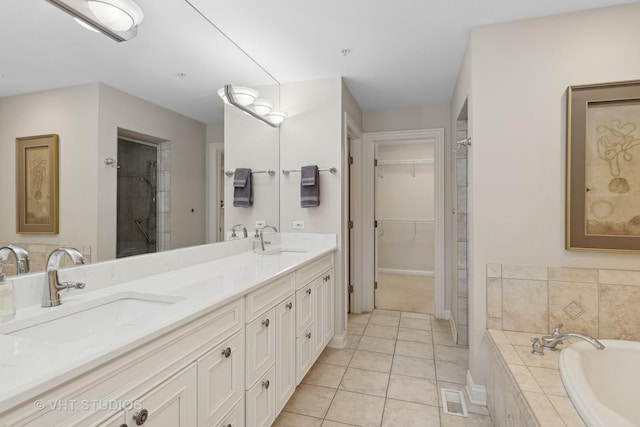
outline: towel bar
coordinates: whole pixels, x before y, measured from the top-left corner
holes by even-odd
[[[337,173],[337,169],[334,167],[330,167],[332,168],[322,168],[318,170],[321,172],[327,171],[333,174]],[[284,175],[288,175],[292,172],[296,172],[299,173],[300,171],[300,169],[294,169],[286,170],[288,169],[283,169],[282,172]]]
[[[259,171],[252,171],[252,174],[267,173],[271,176],[274,176],[276,172],[273,170],[263,170]],[[225,175],[228,177],[230,177],[234,175],[235,173],[235,171],[225,171]]]

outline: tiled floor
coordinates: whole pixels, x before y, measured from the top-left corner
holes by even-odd
[[[376,304],[381,309],[406,311],[429,314],[434,314],[434,278],[430,276],[402,275],[400,274],[378,273],[377,279],[378,285]]]
[[[471,405],[466,395],[469,418],[444,414],[439,393],[441,387],[463,391],[468,367],[468,348],[454,345],[448,322],[434,319],[431,315],[387,310],[376,310],[371,314],[349,315],[347,349],[327,348],[303,380],[273,425],[277,427],[326,427],[371,426],[426,427],[493,426],[486,407]]]

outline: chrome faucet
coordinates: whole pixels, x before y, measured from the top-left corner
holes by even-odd
[[[13,253],[16,260],[16,269],[17,275],[29,273],[30,271],[30,260],[29,255],[27,250],[22,247],[17,245],[9,244],[9,245],[0,247],[0,261],[6,260],[10,253]]]
[[[262,251],[264,252],[265,250],[264,231],[264,230],[268,228],[273,230],[273,231],[277,233],[278,231],[276,227],[274,226],[268,225],[264,225],[266,226],[261,227],[259,231],[260,245]],[[269,244],[269,242],[266,243]]]
[[[551,335],[541,337],[541,340],[545,349],[550,350],[556,350],[556,346],[561,343],[565,340],[569,338],[578,338],[588,342],[598,349],[601,350],[605,348],[603,344],[596,339],[582,334],[576,333],[568,333],[560,334],[560,328],[564,325],[561,323],[556,326],[556,327]]]
[[[81,253],[76,249],[69,247],[61,247],[53,251],[48,257],[45,272],[45,282],[43,292],[42,307],[51,307],[60,305],[62,302],[60,299],[59,292],[64,289],[70,290],[71,288],[82,289],[86,286],[85,283],[73,282],[59,282],[58,274],[58,270],[61,259],[64,254],[68,255],[74,264],[84,264],[84,259]]]
[[[244,238],[247,238],[248,236],[248,232],[246,227],[242,224],[235,224],[231,229],[231,238],[237,238],[236,229],[236,228],[240,228],[243,232],[244,236]]]

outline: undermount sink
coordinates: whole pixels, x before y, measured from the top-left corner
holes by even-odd
[[[12,325],[7,325],[8,330],[3,330],[2,334],[55,343],[68,343],[82,340],[88,337],[102,337],[121,333],[128,329],[134,328],[143,323],[148,323],[162,314],[164,309],[183,298],[173,296],[138,293],[120,293],[112,296],[66,308],[62,307],[54,309],[47,313]]]
[[[309,251],[303,249],[289,248],[273,248],[275,249],[266,250],[263,252],[257,252],[264,255],[270,255],[291,254],[301,254],[306,253]]]

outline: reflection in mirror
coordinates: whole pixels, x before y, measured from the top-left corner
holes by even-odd
[[[43,271],[47,255],[60,246],[71,246],[79,249],[87,262],[109,260],[117,256],[172,249],[207,243],[212,240],[205,233],[208,228],[217,229],[217,209],[207,206],[207,194],[216,193],[216,173],[206,173],[216,165],[207,158],[208,144],[223,142],[224,105],[216,91],[228,83],[251,87],[273,87],[272,100],[278,97],[277,82],[212,24],[211,10],[202,13],[185,0],[136,0],[146,17],[139,26],[137,36],[126,42],[117,43],[101,34],[83,29],[68,15],[47,2],[31,0],[4,0],[0,6],[0,36],[3,40],[0,86],[0,165],[4,179],[0,181],[0,197],[3,201],[0,229],[0,246],[12,243],[25,247],[30,253],[32,271]],[[44,134],[59,134],[59,208],[60,228],[58,234],[17,234],[16,229],[16,138]],[[118,139],[153,147],[155,151],[132,169],[120,171],[118,162],[129,163],[119,156]],[[147,199],[140,206],[120,209],[126,214],[119,215],[118,200],[119,179],[132,181],[129,198]],[[255,201],[252,210],[255,217],[277,223],[278,219],[271,208],[277,205],[277,193],[263,199],[269,201],[266,213],[261,213],[263,197]],[[260,166],[278,170],[277,131],[267,136],[267,145],[274,151]],[[252,144],[259,147],[262,136],[254,132]],[[25,31],[27,21],[37,30]],[[213,196],[211,206],[217,206],[218,198]],[[253,153],[247,149],[245,156],[252,157]],[[225,180],[225,193],[229,185]]]

